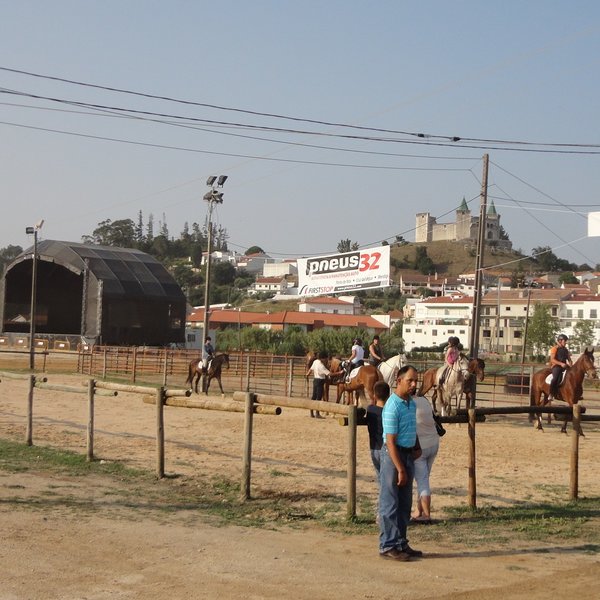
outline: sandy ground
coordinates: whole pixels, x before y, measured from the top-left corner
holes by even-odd
[[[521,543],[517,548],[439,543],[420,534],[421,525],[410,530],[411,544],[423,550],[427,557],[406,564],[380,560],[377,553],[377,534],[345,536],[308,524],[296,528],[280,526],[272,530],[215,525],[200,515],[192,520],[176,512],[160,519],[145,516],[132,505],[103,510],[106,482],[84,479],[76,482],[38,473],[0,474],[0,526],[2,533],[0,572],[0,599],[21,599],[188,598],[404,598],[526,598],[536,600],[554,595],[589,597],[600,576],[600,557],[582,542]],[[304,411],[286,408],[280,416],[255,416],[252,473],[252,495],[261,499],[276,493],[297,493],[316,498],[345,495],[347,430],[332,418],[313,420]],[[524,417],[495,419],[477,427],[477,467],[478,505],[509,506],[522,501],[564,501],[568,496],[570,439],[553,426],[544,433],[535,432]],[[243,414],[166,407],[166,473],[179,476],[164,485],[178,485],[197,472],[240,479]],[[155,470],[155,410],[137,395],[120,393],[117,398],[96,397],[95,453],[99,459]],[[34,404],[33,443],[85,452],[86,396],[36,389]],[[449,425],[433,470],[433,516],[443,520],[445,508],[466,503],[467,479],[467,426]],[[0,437],[22,440],[25,435],[26,382],[4,379],[0,385]],[[588,425],[580,445],[580,497],[599,497],[600,427]],[[358,496],[375,504],[376,484],[369,456],[366,427],[358,428]],[[99,511],[82,514],[73,508],[52,505],[52,496],[67,487],[74,497],[98,498]],[[83,378],[55,375],[50,382],[78,384]],[[42,508],[31,500],[47,499]]]

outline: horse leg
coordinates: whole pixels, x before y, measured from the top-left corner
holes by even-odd
[[[222,397],[223,395],[224,397],[224,391],[222,386],[221,377],[222,376],[218,376],[217,379],[217,381],[219,385]]]

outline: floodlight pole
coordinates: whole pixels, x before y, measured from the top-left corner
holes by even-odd
[[[204,307],[203,330],[203,344],[209,334],[210,295],[211,253],[212,255],[212,215],[214,204],[223,202],[223,194],[217,192],[216,187],[222,187],[228,176],[219,176],[218,181],[215,176],[210,176],[207,181],[207,185],[211,185],[211,190],[203,198],[209,203],[208,222],[207,251],[206,261],[205,284]]]
[[[37,253],[38,231],[41,227],[43,223],[43,220],[33,227],[26,227],[26,234],[33,234],[34,238],[32,265],[31,297],[30,312],[30,326],[29,349],[29,368],[32,372],[35,367],[35,346],[34,342],[35,332],[35,323],[37,287],[37,266],[38,258]]]

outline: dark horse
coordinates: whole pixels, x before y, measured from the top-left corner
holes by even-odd
[[[204,373],[203,365],[201,359],[195,359],[190,362],[188,370],[188,376],[186,383],[193,387],[194,391],[198,394],[198,382],[202,376],[202,391],[207,394],[212,379],[216,379],[220,388],[221,394],[224,394],[221,379],[221,369],[224,364],[229,370],[229,354],[222,353],[215,355],[213,359],[209,362],[208,372]],[[195,377],[194,386],[192,383]]]
[[[484,360],[477,358],[468,358],[468,372],[472,375],[463,384],[462,392],[464,393],[467,407],[471,407],[476,380],[483,381],[485,376],[485,364]],[[418,395],[423,396],[433,388],[432,401],[432,405],[436,407],[438,380],[439,367],[434,367],[427,370],[423,373],[423,380]]]
[[[596,378],[597,374],[594,362],[593,348],[590,350],[586,349],[579,357],[572,367],[567,369],[559,389],[557,399],[567,402],[570,407],[577,403],[583,396],[583,380],[586,375],[591,378]],[[552,369],[548,367],[537,371],[533,376],[530,389],[530,406],[544,406],[550,404],[548,400],[549,392],[549,385],[545,381]],[[541,413],[537,415],[537,429],[543,430],[542,424]],[[567,419],[565,419],[561,432],[566,433]],[[581,427],[579,433],[582,435]]]

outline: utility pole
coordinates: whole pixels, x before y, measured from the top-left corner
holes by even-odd
[[[220,204],[223,202],[223,193],[217,191],[217,188],[222,188],[228,177],[227,175],[222,175],[217,178],[217,176],[212,175],[207,178],[207,185],[211,186],[211,190],[205,194],[203,199],[208,202],[209,206],[208,219],[208,232],[205,281],[204,312],[203,327],[203,338],[202,343],[204,344],[209,333],[210,294],[211,252],[212,254],[212,212],[215,203]]]
[[[483,155],[483,173],[481,195],[478,238],[476,261],[474,297],[473,302],[472,321],[470,333],[469,347],[472,358],[478,358],[479,340],[479,326],[481,307],[482,283],[482,270],[485,242],[487,203],[488,170],[489,162],[489,154]]]
[[[529,315],[531,299],[531,286],[527,287],[528,292],[527,299],[526,312],[524,330],[522,351],[521,360],[521,365],[523,365],[525,361],[526,349],[528,330],[529,319]]]

